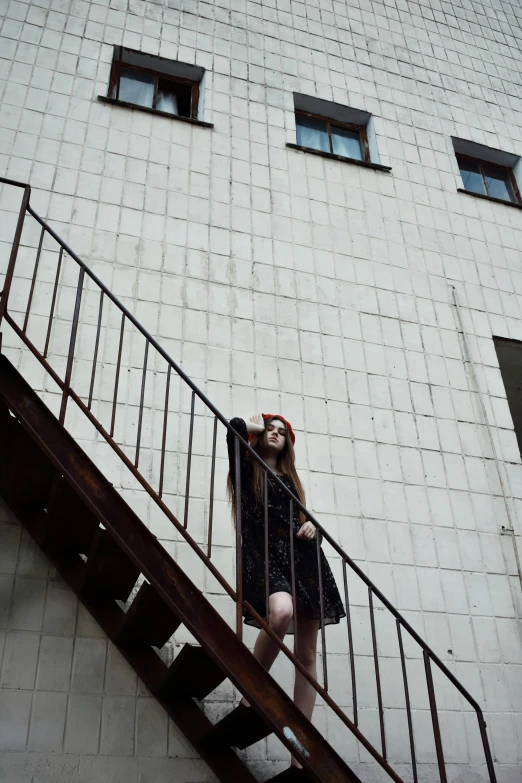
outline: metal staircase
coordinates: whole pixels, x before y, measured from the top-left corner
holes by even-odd
[[[415,741],[416,709],[412,708],[408,675],[413,658],[422,661],[427,712],[431,715],[434,759],[442,783],[448,779],[444,750],[445,725],[439,704],[460,698],[477,717],[475,727],[484,758],[479,766],[492,783],[496,780],[482,710],[458,680],[347,554],[252,451],[267,476],[278,482],[288,498],[290,531],[295,503],[340,559],[346,610],[346,679],[349,684],[350,705],[339,703],[328,684],[328,650],[323,626],[321,636],[322,679],[317,682],[242,597],[241,512],[237,512],[235,585],[230,585],[212,559],[218,428],[231,429],[225,418],[155,340],[30,205],[30,186],[0,178],[0,185],[22,193],[0,301],[0,325],[10,326],[9,336],[38,361],[60,396],[55,416],[3,352],[0,358],[0,494],[107,634],[221,781],[255,781],[253,774],[232,749],[245,748],[274,732],[303,766],[303,770],[289,769],[272,780],[328,783],[360,780],[336,751],[296,707],[276,681],[255,660],[242,640],[242,612],[246,609],[275,640],[289,660],[309,680],[346,735],[353,734],[366,756],[394,781],[417,780],[420,773]],[[71,402],[97,432],[101,443],[108,443],[136,486],[142,488],[234,605],[235,627],[230,626],[185,572],[182,560],[176,562],[80,446],[67,417]],[[361,713],[357,647],[352,619],[354,593],[367,619],[375,681],[376,740],[370,742]],[[249,699],[252,709],[239,707],[213,725],[198,704],[227,678]],[[389,710],[380,643],[392,630],[395,635],[393,662],[404,689],[400,712]],[[387,749],[387,731],[399,713],[403,719],[410,757],[408,777],[400,775]],[[206,465],[204,534],[191,528],[196,515],[192,482],[202,458]],[[182,623],[199,643],[183,647],[169,667],[157,653]],[[183,480],[172,490],[170,460],[176,449],[169,445],[172,431],[179,431],[177,446]],[[139,380],[130,439],[128,433],[129,384],[123,382],[123,371]],[[236,461],[246,445],[234,432]],[[152,421],[161,423],[155,441]]]

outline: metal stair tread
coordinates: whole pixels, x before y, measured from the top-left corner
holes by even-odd
[[[166,698],[187,695],[202,700],[226,679],[226,675],[202,647],[190,644],[185,644],[172,663],[162,688],[162,695]]]
[[[311,779],[304,769],[300,769],[296,767],[292,766],[282,772],[267,780],[266,783],[311,783]]]
[[[213,745],[223,743],[242,750],[272,734],[272,730],[258,714],[254,708],[240,704],[221,720],[215,724],[205,739],[205,743]]]
[[[97,594],[103,594],[123,601],[127,600],[138,578],[140,570],[129,558],[116,541],[107,530],[99,527],[96,533],[86,561],[83,579],[82,592],[93,592]]]
[[[179,619],[166,605],[151,585],[145,581],[140,587],[124,617],[120,628],[117,632],[115,639],[122,646],[142,647],[153,646],[159,649],[169,640],[181,623]]]

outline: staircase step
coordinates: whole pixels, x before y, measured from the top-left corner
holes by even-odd
[[[83,573],[81,592],[85,594],[103,596],[104,599],[109,598],[125,601],[127,600],[138,578],[140,571],[106,530],[99,526],[94,538]]]
[[[292,766],[273,777],[268,779],[266,783],[311,783],[312,780],[304,770]]]
[[[45,542],[55,549],[65,549],[80,554],[87,554],[90,550],[99,525],[95,516],[82,501],[62,476],[56,475],[52,485],[47,512]]]
[[[268,736],[272,731],[254,709],[240,704],[224,718],[216,724],[205,738],[204,743],[212,746],[226,745],[240,749],[244,749]]]
[[[180,620],[176,616],[167,606],[154,589],[148,582],[144,582],[137,593],[124,617],[121,628],[117,633],[114,642],[127,647],[142,647],[153,646],[160,648],[169,640],[180,624]]]
[[[203,648],[195,645],[185,644],[169,668],[162,690],[162,697],[167,698],[177,696],[190,696],[202,700],[225,680],[226,676],[220,668],[206,652]]]

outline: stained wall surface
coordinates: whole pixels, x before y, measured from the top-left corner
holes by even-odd
[[[0,0],[0,175],[32,184],[31,204],[92,268],[227,417],[278,410],[294,424],[298,465],[311,510],[484,707],[500,782],[519,783],[522,760],[522,599],[513,542],[522,553],[522,474],[520,458],[492,336],[522,340],[522,210],[457,192],[462,186],[451,136],[522,155],[521,70],[522,11],[518,2],[323,0],[110,2]],[[0,604],[2,762],[12,781],[59,781],[124,780],[211,780],[210,773],[167,723],[75,601],[24,538],[10,512],[5,512]],[[202,117],[212,128],[105,104],[114,44],[205,67]],[[294,91],[372,113],[381,163],[389,172],[295,151]],[[232,623],[233,607],[179,535],[71,404],[66,424],[161,540]],[[410,756],[396,638],[377,608],[389,760],[411,781]],[[453,780],[485,780],[476,728],[462,702],[443,688],[440,706],[446,756]],[[379,731],[367,595],[354,580],[353,618],[361,727],[378,746]],[[190,396],[173,380],[165,491],[172,512],[182,517]],[[143,346],[131,329],[126,336],[115,438],[132,455],[136,438]],[[212,419],[199,407],[197,413],[189,529],[200,544],[207,534]],[[157,488],[166,366],[157,359],[148,366],[141,470]],[[439,780],[419,651],[407,649],[417,754],[426,781]],[[219,428],[213,558],[226,577],[233,582],[233,531],[224,490],[227,466],[222,427]],[[93,406],[98,416],[110,418],[120,320],[107,308]],[[326,629],[331,692],[349,715],[353,706],[345,626]],[[91,288],[84,298],[73,382],[85,396],[91,375],[99,298]],[[67,267],[60,286],[49,356],[64,370],[77,275]],[[314,721],[365,781],[379,777],[367,756],[319,703]],[[29,336],[46,333],[57,252],[45,246],[31,313]],[[57,390],[6,327],[2,340],[10,356],[52,407],[58,404]],[[27,299],[39,233],[26,231],[10,309],[22,312]],[[272,738],[246,752],[263,778],[284,767],[287,752]],[[7,260],[19,197],[6,187],[0,191],[2,274]],[[215,717],[227,711],[236,695],[226,686],[206,706]],[[279,682],[291,690],[291,671],[282,659],[274,669]],[[174,654],[189,637],[183,630],[164,654]],[[341,587],[340,560],[325,547]]]

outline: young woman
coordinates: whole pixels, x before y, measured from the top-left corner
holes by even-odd
[[[268,474],[269,623],[272,630],[282,640],[287,633],[293,633],[294,621],[297,626],[297,644],[293,644],[296,656],[309,674],[316,678],[316,660],[317,638],[321,615],[315,527],[310,521],[304,521],[296,508],[293,513],[296,604],[296,619],[293,615],[289,521],[289,497]],[[235,517],[236,504],[241,503],[243,581],[243,597],[263,618],[267,619],[265,580],[264,478],[264,471],[249,455],[244,447],[240,449],[241,498],[237,497],[235,490],[235,439],[233,433],[227,432],[229,467],[228,487]],[[306,498],[296,470],[294,450],[295,435],[291,426],[281,415],[257,414],[247,422],[239,418],[232,419],[230,423],[234,430],[245,439],[286,486],[304,504]],[[337,623],[346,614],[334,579],[324,553],[320,551],[324,615],[324,624]],[[297,669],[293,701],[310,720],[314,708],[316,691]],[[261,630],[255,643],[254,656],[269,671],[280,649],[265,631]],[[253,617],[244,611],[245,624],[261,627]],[[240,704],[250,706],[244,698]]]

